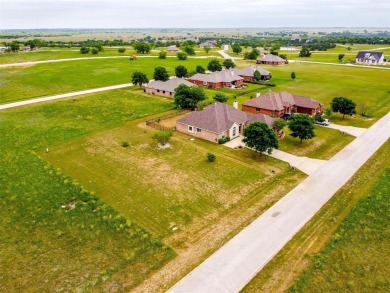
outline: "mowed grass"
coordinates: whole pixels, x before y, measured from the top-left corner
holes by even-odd
[[[138,71],[144,72],[151,80],[153,76],[154,68],[158,66],[164,66],[170,75],[174,75],[175,66],[183,65],[190,71],[195,69],[197,65],[207,66],[209,59],[189,59],[182,61],[175,58],[169,58],[162,60],[157,58],[140,58],[134,61],[130,61],[123,58],[118,59],[86,60],[63,62],[53,64],[49,63],[23,67],[18,67],[4,68],[0,69],[0,104],[15,101],[50,95],[82,90],[131,82],[131,77],[133,72]]]
[[[28,292],[87,291],[97,285],[104,284],[112,288],[123,288],[124,284],[105,281],[117,272],[126,269],[135,273],[127,275],[126,286],[127,290],[135,286],[173,257],[175,252],[163,245],[157,237],[125,217],[77,182],[40,158],[36,153],[49,148],[49,153],[54,146],[99,130],[112,127],[133,119],[170,110],[172,105],[162,99],[136,95],[126,90],[119,90],[103,94],[41,105],[34,107],[22,108],[0,112],[0,206],[2,213],[0,220],[0,255],[0,292]]]
[[[388,266],[389,244],[389,200],[390,150],[390,140],[388,140],[329,201],[257,275],[242,291],[243,293],[256,292],[286,292],[293,285],[292,292],[385,292],[389,286],[389,270]]]
[[[358,105],[365,102],[369,107],[368,117],[364,117],[357,115],[353,118],[347,115],[343,121],[341,114],[335,114],[330,118],[333,123],[353,126],[368,127],[374,123],[379,118],[383,116],[390,111],[390,87],[388,81],[390,78],[390,70],[385,70],[366,68],[313,64],[291,63],[284,66],[262,66],[272,72],[272,76],[271,82],[278,85],[270,90],[278,92],[284,90],[293,94],[307,96],[319,101],[323,103],[325,108],[330,107],[330,103],[334,97],[343,96],[351,99]],[[238,61],[238,66],[242,67],[255,63],[247,61]],[[291,72],[296,72],[296,80],[291,80]]]
[[[338,130],[328,128],[319,126],[316,125],[314,131],[316,135],[314,138],[307,140],[303,140],[301,145],[299,138],[295,138],[290,135],[290,130],[286,126],[284,130],[286,136],[280,140],[279,147],[280,150],[299,156],[306,156],[312,158],[321,159],[326,160],[331,158],[353,140],[355,138],[352,136],[347,134],[343,134]]]

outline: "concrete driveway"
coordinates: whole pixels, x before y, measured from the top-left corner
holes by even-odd
[[[188,293],[211,292],[232,293],[239,292],[284,246],[316,213],[390,137],[390,113],[389,113],[353,141],[274,205],[186,276],[169,290],[170,293]]]
[[[321,127],[326,127],[338,130],[340,130],[340,131],[351,135],[357,137],[359,136],[367,130],[366,128],[362,128],[351,126],[346,126],[330,123],[331,124],[327,126],[323,126]],[[321,126],[320,124],[319,126]]]

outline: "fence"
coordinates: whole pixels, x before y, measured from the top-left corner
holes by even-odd
[[[158,129],[164,131],[175,130],[175,127],[167,127],[160,124],[160,122],[164,120],[182,115],[188,112],[189,111],[179,111],[181,112],[176,112],[166,115],[162,116],[149,120],[146,121],[146,125],[150,126],[156,129]]]

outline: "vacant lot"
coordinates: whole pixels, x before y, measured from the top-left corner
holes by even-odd
[[[195,70],[197,65],[207,66],[209,59],[190,59],[183,61],[172,58],[162,60],[157,58],[140,58],[134,61],[130,61],[124,58],[116,59],[88,60],[71,61],[67,62],[41,64],[25,67],[16,67],[0,69],[0,103],[5,103],[20,100],[43,96],[87,89],[131,82],[131,76],[134,71],[140,71],[146,73],[150,80],[153,76],[154,67],[161,66],[165,67],[170,75],[174,75],[175,66],[182,65],[186,66],[188,70]]]
[[[388,155],[390,151],[390,141],[387,141],[378,151],[354,176],[315,216],[267,265],[245,288],[242,292],[284,292],[299,279],[291,291],[296,292],[385,292],[389,286],[389,277],[388,260],[390,239],[388,234],[389,220],[389,174],[390,159]]]

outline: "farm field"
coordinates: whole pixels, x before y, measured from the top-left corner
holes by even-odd
[[[161,66],[165,67],[170,75],[174,75],[175,66],[182,65],[186,66],[188,70],[195,70],[197,65],[207,66],[209,59],[189,59],[182,61],[172,58],[161,60],[157,58],[143,58],[133,61],[121,59],[83,60],[55,63],[55,66],[49,63],[23,67],[4,68],[0,69],[1,82],[0,93],[0,104],[21,100],[44,96],[57,94],[106,86],[131,82],[131,76],[134,71],[141,71],[148,75],[149,80],[153,77],[154,67]]]
[[[389,224],[389,183],[390,159],[387,155],[390,151],[389,139],[364,165],[344,187],[335,194],[332,198],[293,238],[242,291],[242,293],[257,292],[284,292],[293,286],[288,292],[386,292],[389,284],[388,258],[384,257],[389,254],[389,237],[387,232]]]
[[[0,252],[2,256],[0,260],[0,292],[23,292],[86,291],[108,279],[118,271],[126,269],[134,274],[128,274],[126,287],[131,288],[143,281],[150,274],[174,257],[175,253],[169,247],[163,245],[156,235],[128,219],[96,195],[85,189],[76,178],[72,178],[52,166],[37,154],[47,149],[81,136],[122,124],[126,121],[169,110],[173,107],[164,100],[145,96],[130,95],[127,91],[117,91],[105,96],[91,96],[77,99],[45,104],[40,106],[16,109],[0,112],[0,130],[2,134],[0,140],[0,206],[2,213],[0,220]],[[112,284],[117,288],[123,284]]]

